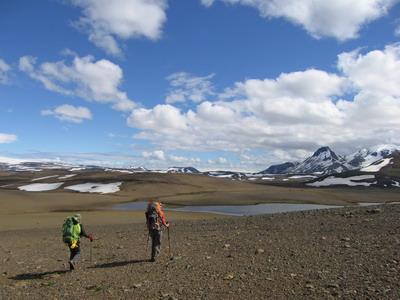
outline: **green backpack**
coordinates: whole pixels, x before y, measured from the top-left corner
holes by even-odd
[[[73,237],[74,222],[72,217],[68,217],[67,220],[66,218],[62,227],[62,239],[64,243],[69,243],[72,241]]]

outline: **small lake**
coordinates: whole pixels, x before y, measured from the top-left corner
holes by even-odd
[[[312,210],[336,208],[344,207],[343,206],[331,205],[303,204],[274,203],[269,203],[267,204],[243,205],[227,205],[221,206],[217,205],[207,206],[193,206],[171,207],[164,205],[164,209],[167,211],[192,212],[205,213],[210,213],[234,216],[249,216],[265,214],[270,214],[287,212],[291,212]],[[147,202],[133,202],[129,203],[121,204],[112,207],[116,210],[133,211],[144,211],[147,206]]]

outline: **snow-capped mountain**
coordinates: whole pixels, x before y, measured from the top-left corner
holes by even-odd
[[[378,145],[368,149],[364,148],[350,155],[346,156],[346,166],[350,169],[359,169],[364,168],[380,160],[385,159],[391,156],[396,150],[400,150],[400,147],[395,145]]]
[[[171,167],[166,171],[169,173],[182,173],[199,174],[200,172],[200,171],[193,167]]]
[[[285,163],[274,165],[271,166],[264,170],[258,173],[261,174],[288,174],[292,172],[295,168],[297,166],[301,163],[298,162],[285,162]]]
[[[328,147],[321,147],[310,157],[305,160],[293,169],[292,174],[325,174],[340,173],[349,169],[345,166],[346,162],[345,158],[339,156]]]
[[[274,165],[259,173],[266,174],[316,174],[325,175],[341,173],[353,170],[378,170],[380,166],[384,167],[389,158],[400,151],[400,146],[392,145],[378,145],[367,149],[362,149],[352,154],[343,157],[338,155],[328,147],[321,147],[310,157],[306,159],[301,163],[292,163],[288,162],[283,164]],[[369,169],[367,168],[372,165]]]
[[[207,172],[203,172],[203,174],[208,176],[220,178],[226,178],[238,180],[243,180],[248,178],[246,174],[241,172],[225,171],[209,171]]]
[[[33,162],[23,161],[12,160],[8,161],[0,161],[0,171],[11,171],[18,172],[22,171],[37,172],[41,171],[45,169],[49,170],[50,169],[68,169],[74,167],[73,165],[65,163],[57,162]]]

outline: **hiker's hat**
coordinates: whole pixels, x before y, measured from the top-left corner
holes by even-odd
[[[73,220],[74,219],[78,222],[82,221],[81,220],[81,214],[76,214],[73,216]]]

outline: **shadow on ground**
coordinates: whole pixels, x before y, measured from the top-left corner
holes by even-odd
[[[108,263],[103,264],[99,264],[88,268],[106,268],[119,267],[131,264],[134,264],[148,262],[151,260],[130,260],[128,261],[119,261]]]
[[[42,279],[47,276],[51,275],[55,275],[55,274],[59,275],[64,274],[70,272],[69,270],[57,270],[55,271],[51,271],[39,273],[30,273],[20,274],[13,277],[9,277],[9,279],[16,280],[27,280]]]

